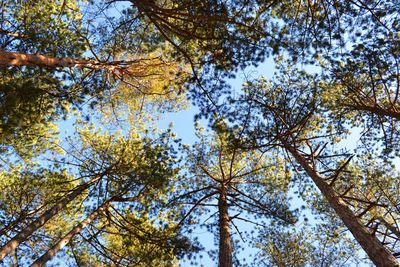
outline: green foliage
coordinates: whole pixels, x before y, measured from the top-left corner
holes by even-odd
[[[5,68],[1,70],[2,76],[0,80],[1,132],[0,130],[2,148],[11,152],[15,150],[18,155],[27,158],[37,155],[52,147],[55,142],[57,131],[54,121],[65,115],[68,107],[68,97],[65,97],[65,92],[73,87],[66,86],[66,77],[60,79],[62,75],[52,70],[40,70],[36,68],[17,68]],[[76,31],[82,27],[82,15],[79,10],[79,3],[75,1],[24,1],[8,1],[1,1],[2,21],[0,25],[0,44],[2,50],[23,53],[39,53],[59,57],[81,57],[85,49],[85,42]]]
[[[43,0],[39,2],[31,0],[26,1],[8,0],[3,0],[1,3],[2,22],[0,26],[1,32],[0,42],[3,49],[10,51],[15,51],[29,53],[39,53],[51,56],[64,57],[80,57],[86,49],[84,39],[79,35],[82,28],[82,14],[79,7],[85,2],[83,1],[68,0],[58,1]]]
[[[260,236],[256,245],[261,251],[255,262],[264,266],[291,266],[295,267],[312,266],[360,266],[361,263],[366,264],[357,253],[358,248],[346,234],[344,228],[332,223],[336,220],[332,220],[327,223],[321,223],[313,226],[305,224],[304,226],[288,229],[282,229],[275,226],[263,232]]]
[[[124,265],[135,266],[178,266],[178,260],[176,256],[181,249],[186,250],[185,246],[191,245],[176,236],[172,228],[169,230],[156,227],[153,222],[149,220],[149,217],[143,214],[135,214],[128,211],[119,211],[118,213],[111,211],[106,221],[105,219],[98,227],[104,230],[96,236],[98,240],[104,240],[102,247],[95,244],[91,245],[98,248],[102,253],[95,252],[90,254],[90,247],[85,252],[85,247],[74,252],[78,254],[79,262],[80,266],[92,266],[96,261],[96,266]]]
[[[157,138],[141,137],[137,132],[133,130],[124,136],[119,133],[103,133],[91,125],[79,130],[79,135],[82,140],[81,145],[77,151],[71,155],[74,159],[81,158],[75,163],[80,165],[81,174],[104,173],[105,177],[96,186],[97,194],[93,192],[86,197],[95,201],[117,197],[116,201],[98,221],[94,229],[96,233],[94,239],[91,235],[91,231],[87,230],[84,238],[75,240],[71,248],[75,261],[82,266],[90,266],[95,263],[100,266],[105,266],[123,264],[139,266],[157,265],[164,266],[177,266],[177,256],[197,249],[189,241],[177,233],[174,223],[174,215],[170,214],[166,217],[158,217],[160,206],[164,202],[166,190],[177,171],[174,166],[175,162],[173,138],[169,132],[165,132]],[[175,213],[172,208],[171,213]]]
[[[75,183],[71,177],[68,177],[67,173],[54,170],[46,169],[33,165],[18,165],[6,170],[2,170],[0,174],[1,176],[1,209],[3,225],[5,225],[4,221],[21,218],[25,220],[36,215],[37,209],[42,209],[54,203],[55,199],[59,198],[63,190],[67,190],[73,187]]]
[[[33,72],[28,76],[28,73],[23,73],[19,72],[15,73],[11,71],[4,70],[2,78],[0,78],[1,109],[0,116],[1,120],[0,133],[0,141],[3,146],[3,153],[15,151],[22,157],[27,157],[36,155],[48,149],[54,148],[57,136],[57,128],[53,121],[60,117],[62,112],[67,109],[68,104],[62,101],[55,105],[53,97],[51,95],[59,85],[59,82],[46,73],[42,74]]]

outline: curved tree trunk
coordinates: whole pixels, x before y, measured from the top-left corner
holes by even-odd
[[[101,179],[102,175],[101,175],[91,180],[89,183],[87,183],[79,186],[71,193],[60,200],[57,204],[47,211],[17,234],[2,247],[0,249],[0,261],[2,261],[8,254],[16,249],[20,244],[28,239],[30,235],[41,227],[50,219],[77,197],[94,183]]]
[[[282,141],[285,147],[293,156],[311,178],[340,218],[376,266],[383,267],[396,267],[400,266],[397,260],[388,249],[385,248],[381,243],[359,220],[344,201],[343,201],[341,197],[336,194],[329,184],[325,181],[325,177],[319,174],[309,162],[298,152],[296,148],[292,146],[286,141]]]
[[[221,190],[218,202],[219,224],[219,267],[233,267],[232,258],[232,243],[230,229],[230,220],[228,210],[228,206],[226,194],[227,194],[226,189],[222,183]]]
[[[60,250],[70,242],[75,235],[80,233],[80,232],[106,209],[110,203],[111,200],[108,200],[99,207],[87,217],[83,220],[70,231],[55,244],[44,254],[34,262],[31,266],[32,267],[41,267],[45,265],[47,261],[48,261],[54,257]]]

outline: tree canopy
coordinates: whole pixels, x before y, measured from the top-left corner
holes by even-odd
[[[0,0],[0,262],[8,266],[54,266],[61,262],[73,266],[176,266],[189,262],[193,265],[201,264],[205,250],[220,267],[256,265],[269,266],[352,266],[362,264],[381,266],[399,266],[400,248],[399,204],[400,148],[400,4],[391,0],[349,1],[315,0],[278,1],[238,0],[82,0],[32,1]],[[161,129],[162,120],[174,112],[191,112],[188,108],[199,111],[186,125],[196,125],[191,144],[183,144],[172,127]],[[214,249],[211,243],[201,244],[194,233],[203,228],[214,236]],[[264,71],[263,62],[270,59],[275,72],[256,77],[251,70]],[[249,250],[257,251],[251,258]]]

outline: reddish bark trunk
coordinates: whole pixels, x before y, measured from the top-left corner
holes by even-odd
[[[319,174],[307,160],[292,146],[285,142],[283,142],[286,148],[294,157],[312,179],[316,185],[340,218],[376,266],[383,267],[398,267],[399,263],[389,250],[385,248],[377,238],[361,223],[341,197],[336,194],[329,184],[325,181],[325,177]]]
[[[226,190],[223,184],[222,186],[218,202],[219,222],[219,267],[233,267],[232,258],[232,243],[230,229],[230,220],[228,210],[228,205],[226,195]]]
[[[44,254],[34,262],[31,266],[32,267],[41,267],[45,265],[47,261],[48,261],[54,257],[60,250],[70,242],[75,235],[80,233],[80,232],[106,209],[110,202],[111,201],[107,201],[93,212],[86,218],[83,220],[70,231],[55,244]]]
[[[94,61],[83,60],[79,60],[68,58],[59,58],[51,57],[39,54],[25,54],[13,52],[8,52],[0,51],[0,65],[7,66],[40,66],[49,68],[76,67],[99,69],[105,68],[105,66]]]
[[[118,75],[124,75],[139,76],[144,75],[145,71],[150,67],[156,67],[167,64],[159,59],[158,58],[134,60],[130,61],[120,61],[102,62],[91,60],[84,60],[69,58],[59,58],[38,54],[25,54],[21,53],[0,51],[0,66],[36,66],[49,68],[53,69],[60,68],[72,67],[99,70],[105,70]]]
[[[349,107],[354,109],[356,110],[370,112],[379,116],[386,116],[394,118],[400,120],[400,112],[395,109],[395,107],[389,108],[382,108],[381,106],[377,105],[374,106],[365,104],[359,104],[355,103],[357,104],[350,104]]]

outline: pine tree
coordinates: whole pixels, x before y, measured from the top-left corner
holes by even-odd
[[[242,232],[235,223],[243,220],[253,226],[268,225],[267,219],[271,219],[282,225],[292,224],[296,221],[294,212],[290,211],[287,202],[287,179],[283,162],[271,152],[271,157],[255,151],[249,151],[243,150],[230,138],[229,129],[225,122],[223,120],[215,122],[214,131],[211,136],[207,135],[199,127],[197,135],[201,140],[188,150],[188,163],[186,179],[182,177],[181,188],[173,198],[173,203],[179,203],[187,206],[187,211],[182,220],[200,220],[194,215],[212,213],[209,219],[215,216],[215,222],[205,225],[207,229],[215,234],[218,245],[218,266],[233,266],[235,257],[234,237],[235,231],[244,242],[246,234]]]

